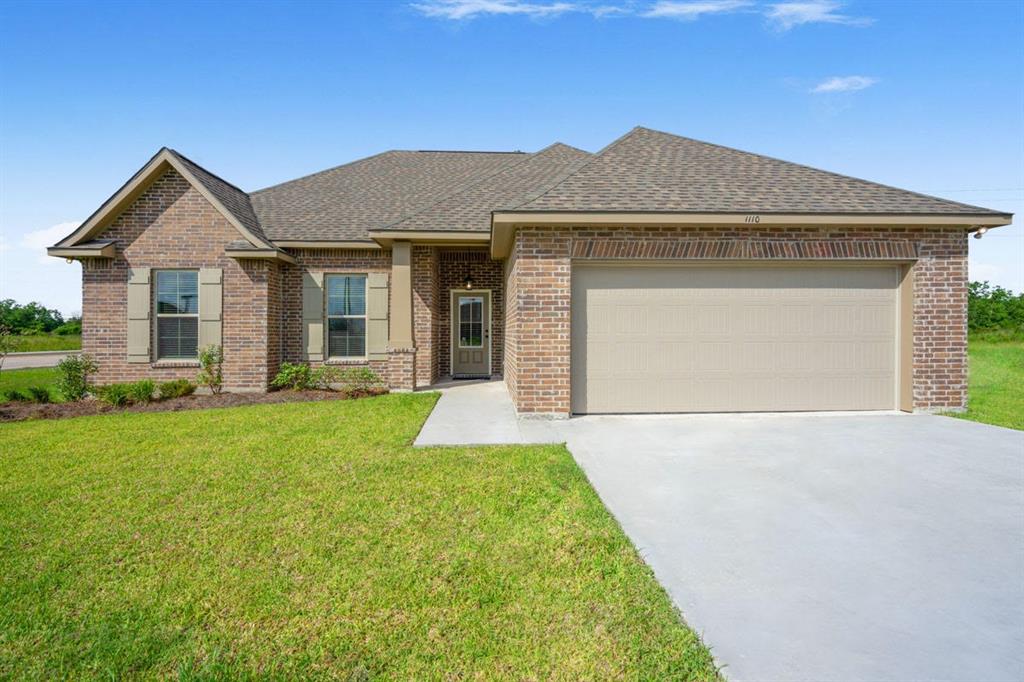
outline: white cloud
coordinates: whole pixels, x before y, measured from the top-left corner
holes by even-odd
[[[837,11],[843,7],[842,3],[829,0],[810,0],[802,2],[787,2],[771,4],[765,14],[769,21],[777,28],[784,31],[801,25],[813,23],[828,23],[855,26],[868,26],[875,20],[867,17],[857,17],[844,14]]]
[[[851,76],[837,76],[826,79],[814,87],[810,92],[815,93],[828,93],[851,92],[865,89],[877,83],[878,79],[866,76],[855,75]]]
[[[685,20],[695,20],[703,15],[729,13],[749,7],[752,3],[747,0],[697,0],[689,1],[667,0],[661,0],[640,15],[649,18],[669,18]]]
[[[59,263],[58,259],[50,257],[45,254],[45,249],[71,234],[81,223],[81,221],[71,221],[57,224],[50,227],[25,233],[21,238],[20,246],[34,252],[39,256],[38,262],[42,264],[50,264]]]
[[[581,10],[577,4],[563,2],[555,2],[544,4],[525,2],[518,0],[429,0],[428,2],[412,3],[412,7],[427,16],[455,20],[471,19],[478,16],[495,15],[520,15],[532,18],[541,18],[557,16],[569,12]]]

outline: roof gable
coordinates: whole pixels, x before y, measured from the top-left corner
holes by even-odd
[[[520,211],[656,212],[689,213],[956,214],[999,214],[992,210],[946,200],[751,153],[638,127],[585,161],[536,196],[508,208]]]
[[[62,248],[79,245],[100,235],[124,209],[148,188],[151,183],[170,168],[175,170],[214,206],[242,235],[251,244],[267,248],[274,248],[263,234],[249,204],[247,194],[172,150],[165,147],[159,151],[73,233],[59,242],[56,246]]]

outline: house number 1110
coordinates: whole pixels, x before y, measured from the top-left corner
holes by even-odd
[[[746,215],[744,223],[760,223],[760,215]]]

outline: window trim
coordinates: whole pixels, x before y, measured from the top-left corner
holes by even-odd
[[[325,272],[323,276],[323,306],[324,322],[323,326],[324,340],[324,362],[368,362],[368,333],[369,311],[368,288],[368,272]],[[328,280],[333,277],[362,277],[364,289],[364,311],[362,315],[329,315],[329,287]],[[332,354],[330,344],[330,319],[362,319],[364,324],[363,330],[364,340],[363,344],[364,352],[362,356],[344,356]]]
[[[151,282],[152,290],[153,338],[152,362],[159,363],[181,363],[198,362],[200,348],[199,339],[201,324],[200,317],[201,303],[200,299],[202,287],[198,277],[200,268],[174,267],[153,269]],[[159,313],[159,282],[160,274],[168,272],[194,272],[196,276],[196,313]],[[170,357],[160,358],[159,318],[189,318],[193,316],[196,320],[196,332],[197,336],[196,355],[188,357]]]

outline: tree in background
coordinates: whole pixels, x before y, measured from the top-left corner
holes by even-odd
[[[1024,333],[1024,294],[1015,294],[1006,288],[991,285],[987,282],[969,282],[968,293],[968,328],[970,332],[1004,330],[1012,332]]]
[[[64,324],[64,319],[60,312],[54,309],[48,309],[35,301],[24,305],[16,303],[13,299],[5,299],[0,302],[0,325],[5,327],[15,334],[35,334],[51,332]]]

